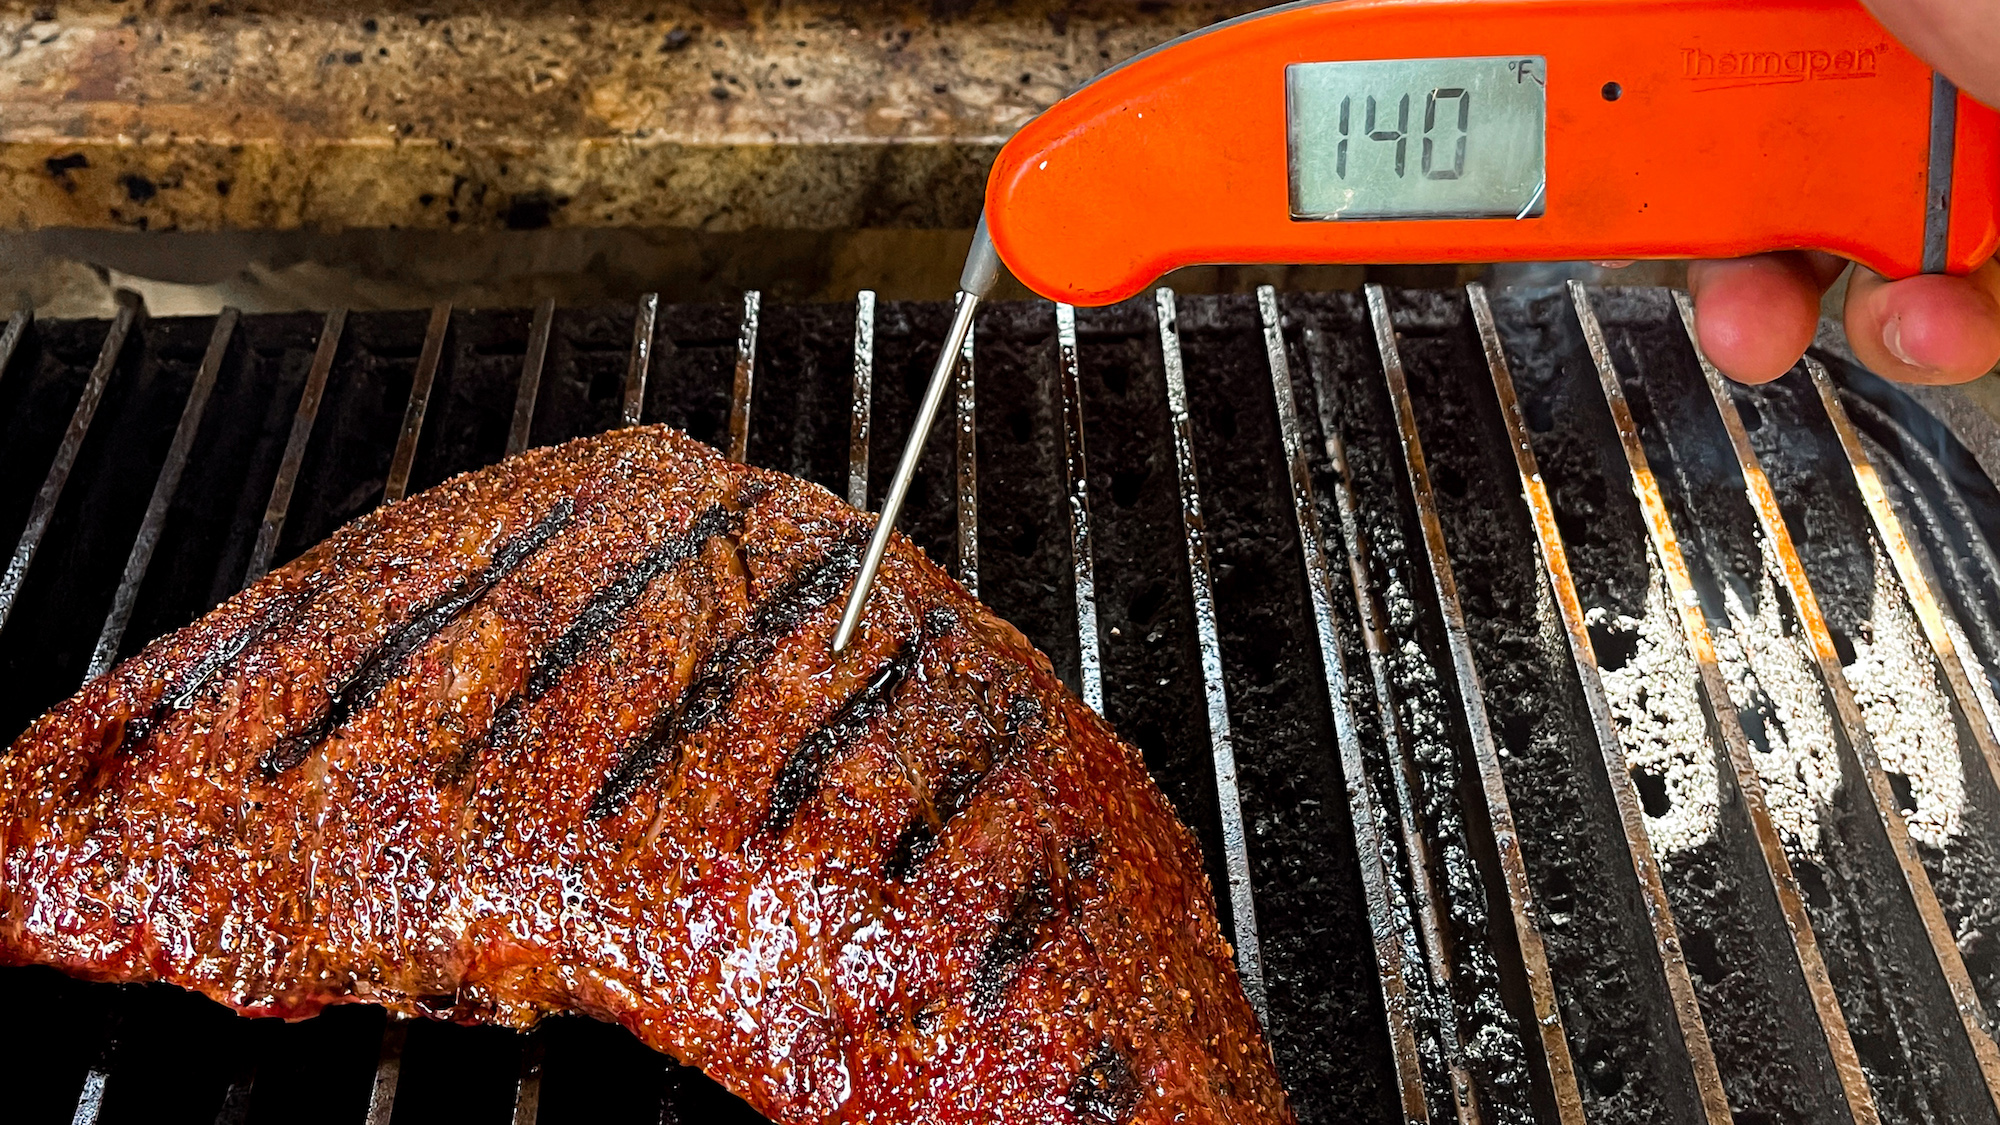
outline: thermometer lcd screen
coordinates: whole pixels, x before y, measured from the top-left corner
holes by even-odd
[[[1292,64],[1286,70],[1291,217],[1314,220],[1358,219],[1528,218],[1542,213],[1545,139],[1545,61],[1541,56],[1381,60]]]

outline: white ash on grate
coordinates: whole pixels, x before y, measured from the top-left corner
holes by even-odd
[[[1807,644],[1787,612],[1780,609],[1776,578],[1781,568],[1768,541],[1759,535],[1758,544],[1763,566],[1755,592],[1755,611],[1746,604],[1741,590],[1725,581],[1722,598],[1733,629],[1714,629],[1718,659],[1733,703],[1744,722],[1754,765],[1763,784],[1766,804],[1789,856],[1819,859],[1822,855],[1822,811],[1829,806],[1841,777],[1832,724]]]
[[[1616,614],[1602,606],[1589,608],[1585,619],[1590,626],[1633,638],[1637,648],[1624,664],[1601,672],[1609,706],[1619,731],[1628,766],[1640,790],[1652,847],[1667,857],[1702,846],[1715,838],[1718,803],[1716,765],[1699,697],[1697,669],[1680,636],[1675,616],[1668,606],[1664,577],[1654,566],[1643,617]]]
[[[1904,816],[1912,838],[1922,845],[1939,849],[1961,834],[1965,797],[1954,722],[1925,642],[1886,559],[1877,550],[1873,553],[1875,582],[1869,620],[1873,637],[1853,639],[1855,659],[1844,668],[1884,771],[1908,780]]]

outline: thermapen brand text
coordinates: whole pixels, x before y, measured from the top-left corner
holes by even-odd
[[[1690,81],[1711,82],[1727,85],[1800,82],[1875,77],[1880,47],[1832,50],[1732,51],[1685,47],[1681,49],[1683,78]]]

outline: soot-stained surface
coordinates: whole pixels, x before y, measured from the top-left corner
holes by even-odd
[[[643,423],[665,422],[719,449],[727,449],[732,384],[743,310],[739,305],[663,305],[658,311],[642,415]]]
[[[1686,1067],[1677,1063],[1679,1040],[1663,975],[1650,953],[1653,940],[1571,654],[1553,605],[1482,349],[1463,293],[1406,294],[1391,306],[1407,379],[1491,723],[1502,748],[1502,766],[1540,911],[1536,914],[1560,974],[1578,956],[1579,930],[1592,930],[1615,951],[1600,987],[1625,1001],[1615,1023],[1603,1023],[1606,1005],[1579,1010],[1568,1029],[1582,1080],[1595,1095],[1630,1106],[1640,1090],[1666,1115],[1695,1113],[1698,1101]]]
[[[0,377],[0,467],[0,541],[11,546],[19,537],[112,322],[100,319],[32,324]]]
[[[1385,872],[1401,901],[1391,903],[1422,948],[1406,976],[1413,1033],[1418,1039],[1427,1093],[1435,1106],[1452,1104],[1453,1059],[1463,1059],[1469,1026],[1460,1014],[1480,1006],[1459,998],[1473,993],[1452,987],[1450,966],[1463,958],[1462,943],[1485,939],[1451,923],[1448,893],[1440,895],[1435,831],[1419,798],[1456,800],[1450,786],[1426,788],[1407,733],[1398,715],[1390,663],[1394,658],[1380,589],[1369,571],[1369,553],[1350,490],[1335,468],[1337,447],[1321,424],[1322,379],[1330,379],[1324,306],[1304,315],[1289,301],[1282,312],[1293,401],[1314,494],[1315,514],[1324,546],[1335,632],[1345,676],[1345,701],[1363,762],[1363,775],[1383,840]],[[1488,1082],[1478,1092],[1497,1121],[1532,1112],[1525,1099],[1501,1106],[1487,1091]],[[1447,952],[1445,966],[1432,965],[1429,955],[1432,941]],[[1421,875],[1437,905],[1427,905],[1416,878]],[[1503,1030],[1501,1041],[1519,1042]]]
[[[1470,760],[1457,698],[1431,654],[1444,657],[1442,650],[1422,647],[1440,635],[1433,630],[1420,639],[1420,614],[1435,612],[1428,575],[1404,550],[1416,541],[1413,517],[1396,488],[1401,462],[1365,308],[1357,298],[1346,296],[1321,299],[1296,298],[1288,304],[1289,348],[1299,359],[1298,401],[1309,405],[1302,415],[1325,528],[1339,527],[1340,513],[1325,504],[1344,486],[1328,455],[1326,437],[1330,425],[1343,437],[1375,597],[1387,611],[1382,619],[1393,650],[1382,663],[1402,737],[1412,758],[1411,816],[1431,845],[1433,884],[1444,896],[1457,1036],[1493,1120],[1513,1120],[1529,1111],[1531,1082],[1519,1033],[1521,1007],[1509,1012],[1505,996],[1518,982],[1500,980],[1499,958],[1516,956],[1505,901],[1489,899],[1464,801],[1480,799],[1466,783]],[[1373,665],[1355,664],[1372,678]],[[1332,557],[1345,558],[1344,544]],[[1359,613],[1350,600],[1342,608]]]
[[[1343,788],[1305,582],[1256,304],[1250,297],[1195,298],[1179,302],[1179,325],[1235,749],[1266,973],[1284,985],[1271,991],[1271,1026],[1288,1090],[1327,1092],[1299,1100],[1302,1120],[1353,1120],[1390,1112],[1393,1100],[1381,995]]]
[[[909,433],[951,320],[950,307],[923,302],[885,302],[878,304],[874,346],[874,392],[870,451],[869,494],[871,510],[879,510],[898,464],[903,440]],[[930,558],[951,573],[957,573],[956,452],[952,398],[950,392],[936,420],[906,497],[899,526]]]
[[[531,429],[531,445],[553,444],[569,436],[606,431],[619,426],[633,342],[635,306],[614,305],[581,310],[559,309],[555,312]]]
[[[1875,445],[1885,484],[1926,548],[1944,599],[1983,663],[1988,687],[2000,692],[2000,558],[1994,549],[2000,541],[2000,490],[1983,474],[1975,457],[1950,430],[1892,384],[1845,359],[1822,353],[1821,358],[1835,375],[1846,410],[1866,439]]]
[[[1226,887],[1214,776],[1181,523],[1181,514],[1157,323],[1149,298],[1102,309],[1078,310],[1080,385],[1088,449],[1098,596],[1107,717],[1123,738],[1141,749],[1149,770],[1200,843],[1212,887]],[[1217,905],[1225,933],[1231,932],[1226,895]]]
[[[855,311],[853,303],[773,307],[760,316],[747,460],[753,464],[773,468],[818,484],[843,497],[847,496],[848,461],[854,357]]]
[[[429,315],[422,312],[352,313],[347,318],[294,488],[325,499],[286,521],[272,565],[281,565],[380,503],[411,388]]]
[[[1796,373],[1772,384],[1732,389],[1748,434],[1772,484],[1843,664],[1854,664],[1859,646],[1875,645],[1888,627],[1877,615],[1893,613],[1912,619],[1911,610],[1891,581],[1878,585],[1876,568],[1889,566],[1879,547],[1859,550],[1851,528],[1867,526],[1866,512],[1844,457],[1810,384]],[[1951,727],[1934,733],[1950,739],[1964,802],[1958,809],[1958,832],[1942,843],[1920,846],[1919,853],[1988,1012],[2000,1009],[2000,844],[2000,796],[1961,715]],[[1918,650],[1913,671],[1942,689],[1943,676],[1926,649]],[[1909,778],[1891,772],[1890,783],[1909,787]]]
[[[1760,649],[1804,645],[1788,605],[1770,584],[1759,584],[1764,571],[1755,514],[1695,358],[1666,293],[1608,291],[1597,301],[1608,342],[1713,629],[1731,628],[1724,590],[1746,606],[1733,623],[1739,635],[1758,628],[1747,619],[1776,608],[1786,625],[1783,637],[1741,637],[1754,687],[1737,705],[1745,730],[1761,763],[1767,802],[1775,807],[1802,788],[1815,772],[1830,772],[1840,779],[1803,839],[1787,838],[1788,857],[1804,888],[1813,929],[1856,1045],[1887,1118],[1975,1120],[1992,1115],[1988,1097],[1964,1097],[1963,1079],[1977,1070],[1953,1025],[1934,1025],[1924,1014],[1948,1009],[1951,1001],[1856,760],[1839,737],[1815,747],[1814,729],[1833,729],[1829,706],[1812,681],[1813,697],[1778,705],[1769,692],[1783,693],[1781,654]],[[1775,608],[1755,604],[1767,598],[1781,602]],[[1808,761],[1814,754],[1836,760]]]
[[[1062,407],[1053,308],[1042,301],[990,305],[976,318],[976,404],[980,596],[1047,654],[1058,676],[1074,691],[1079,690],[1079,643],[1064,476],[1066,455],[1062,438]],[[954,429],[938,436],[949,446],[957,437]]]
[[[1784,932],[1767,876],[1759,866],[1738,803],[1725,798],[1720,832],[1707,841],[1675,853],[1658,853],[1666,892],[1731,1106],[1776,1121],[1814,1120],[1838,1099],[1825,1049],[1798,1031],[1815,1027],[1803,980],[1785,942],[1771,939]],[[1635,618],[1645,615],[1650,572],[1646,534],[1594,367],[1566,292],[1531,299],[1495,298],[1495,312],[1538,462],[1549,490],[1582,604]],[[1610,630],[1592,628],[1599,665],[1609,671],[1635,655]]]
[[[323,319],[311,313],[241,319],[207,406],[123,640],[120,656],[130,656],[151,639],[188,623],[239,589],[288,437]]]
[[[409,485],[412,494],[438,484],[455,473],[497,462],[504,455],[531,323],[528,310],[493,312],[469,310],[455,313],[446,341],[446,356],[435,377]]]
[[[151,494],[153,481],[163,463],[209,332],[208,320],[169,321],[151,332],[130,334],[106,385],[91,428],[80,448],[9,618],[9,627],[0,637],[0,740],[9,741],[37,714],[74,690],[88,668],[98,635],[97,628],[66,628],[76,618],[100,627],[110,606]]]

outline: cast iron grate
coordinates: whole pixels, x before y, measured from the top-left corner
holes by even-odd
[[[928,448],[904,529],[1048,653],[1059,673],[1134,742],[1202,843],[1222,917],[1303,1122],[1995,1122],[2000,1076],[1989,1020],[2000,1006],[2000,773],[1993,669],[2000,668],[2000,497],[1946,432],[1904,396],[1827,354],[1765,388],[1725,387],[1692,349],[1683,300],[1663,290],[1486,291],[1147,298],[1096,311],[1030,302],[981,310],[949,430]],[[132,302],[112,322],[10,320],[0,341],[0,543],[18,543],[0,585],[0,735],[8,738],[82,682],[372,507],[522,449],[641,421],[674,424],[732,454],[876,503],[950,310],[897,301],[765,308],[753,292],[739,305],[313,314],[151,320]],[[171,988],[111,988],[21,968],[0,973],[14,1047],[0,1058],[14,1120],[94,1122],[757,1121],[720,1088],[603,1024],[558,1018],[527,1034],[394,1020],[358,1006],[295,1025],[243,1020]]]

